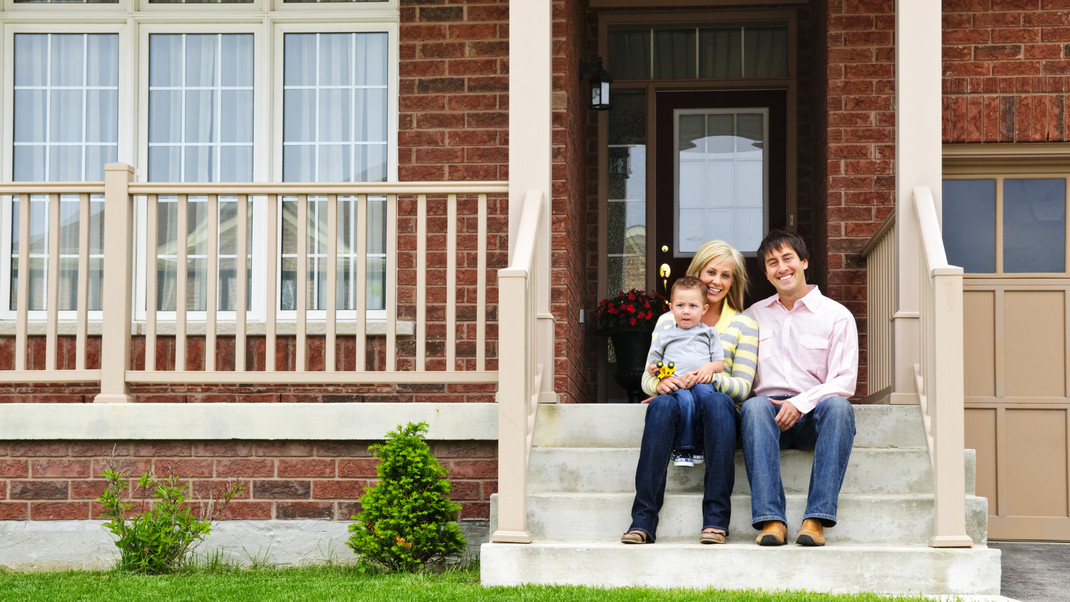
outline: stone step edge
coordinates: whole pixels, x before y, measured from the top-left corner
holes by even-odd
[[[966,553],[977,551],[1000,551],[981,544],[975,544],[968,548],[934,548],[924,544],[885,544],[863,543],[832,543],[818,547],[791,545],[768,547],[759,546],[751,540],[748,544],[736,542],[714,545],[691,543],[662,542],[640,545],[629,545],[616,542],[587,542],[543,541],[526,544],[498,543],[488,542],[481,545],[484,549],[490,546],[519,546],[528,547],[582,549],[610,549],[655,550],[659,548],[675,548],[705,550],[759,550],[782,554],[787,553],[834,554],[840,551],[849,551],[853,553],[871,551],[890,552],[939,552],[952,551]]]
[[[631,499],[635,496],[635,492],[570,492],[540,491],[527,493],[528,497],[559,498],[596,498],[619,497]],[[840,499],[909,501],[914,500],[934,500],[934,494],[917,493],[897,494],[878,494],[840,493]],[[666,491],[664,498],[693,498],[701,500],[703,493],[692,493],[670,492]],[[785,499],[807,499],[808,493],[791,493],[785,492]],[[751,494],[733,493],[731,498],[750,498]],[[964,494],[966,500],[984,497],[972,494]],[[498,494],[492,494],[491,500],[496,501]]]

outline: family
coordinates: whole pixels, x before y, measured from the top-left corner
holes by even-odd
[[[670,299],[672,311],[659,318],[652,337],[651,360],[675,363],[675,373],[651,370],[644,376],[643,389],[654,397],[649,403],[636,473],[631,525],[621,539],[626,544],[654,543],[665,491],[668,464],[705,466],[700,543],[723,544],[728,536],[735,468],[734,455],[740,437],[751,491],[752,525],[758,531],[757,544],[764,546],[786,545],[788,537],[785,496],[780,473],[780,449],[795,448],[814,451],[806,509],[795,543],[805,546],[824,546],[824,528],[836,525],[838,498],[855,436],[854,412],[847,399],[855,392],[858,358],[857,330],[853,316],[844,306],[822,295],[816,286],[807,284],[808,253],[804,241],[794,233],[775,230],[762,241],[756,253],[777,293],[742,311],[748,275],[740,251],[721,241],[709,241],[697,251],[685,276],[674,285]]]

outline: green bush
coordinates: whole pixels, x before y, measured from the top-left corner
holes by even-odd
[[[389,570],[411,572],[430,563],[439,562],[464,549],[466,541],[455,522],[460,506],[449,501],[450,485],[444,478],[446,471],[432,454],[423,437],[428,425],[422,422],[417,424],[410,423],[386,435],[386,443],[369,448],[381,461],[377,468],[379,482],[369,489],[361,500],[362,512],[354,517],[358,522],[348,528],[353,534],[346,544],[367,561],[384,566]]]
[[[212,523],[234,497],[245,488],[241,483],[232,482],[223,490],[221,499],[199,504],[198,513],[194,512],[186,492],[189,484],[183,484],[172,474],[160,480],[151,473],[142,474],[137,486],[141,493],[140,504],[128,501],[125,495],[130,487],[125,473],[121,470],[108,469],[100,473],[107,481],[106,491],[98,498],[104,508],[103,517],[112,519],[103,526],[117,537],[116,544],[120,551],[119,569],[152,574],[169,573],[181,567],[192,548],[211,532]],[[132,512],[140,505],[139,513]]]

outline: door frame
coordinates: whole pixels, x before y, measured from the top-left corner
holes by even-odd
[[[604,58],[607,71],[612,73],[613,67],[608,52],[608,32],[613,29],[626,29],[638,27],[664,28],[685,27],[785,25],[788,33],[788,53],[787,76],[782,78],[760,78],[672,80],[614,80],[614,92],[644,91],[646,100],[646,147],[652,151],[656,146],[656,92],[661,91],[726,91],[785,90],[787,98],[786,167],[786,207],[789,230],[797,230],[798,85],[797,52],[798,47],[797,14],[795,10],[774,9],[747,11],[698,11],[620,12],[602,11],[599,15],[599,40],[598,55]],[[597,116],[597,188],[598,194],[597,299],[607,297],[607,259],[608,134],[608,114],[603,111]],[[646,152],[646,222],[649,228],[655,218],[656,177],[655,152]],[[609,378],[605,337],[597,337],[597,402],[606,403]],[[646,240],[646,290],[655,290],[657,276],[652,260],[656,254],[655,236],[647,235]]]

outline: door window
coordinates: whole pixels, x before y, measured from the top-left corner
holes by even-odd
[[[674,207],[674,256],[679,257],[692,256],[705,241],[717,239],[726,241],[744,253],[755,253],[765,233],[768,166],[768,109],[680,109],[675,112],[676,139],[675,160],[677,186]]]
[[[644,92],[619,93],[614,100],[614,109],[609,115],[607,183],[607,291],[611,294],[632,289],[644,289],[646,280],[646,188],[647,184],[646,101]]]

